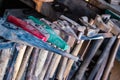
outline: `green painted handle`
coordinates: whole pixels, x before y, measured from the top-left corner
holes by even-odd
[[[27,17],[32,20],[33,20],[33,22],[37,23],[35,24],[43,25],[43,26],[45,29],[50,35],[49,39],[48,37],[48,42],[49,42],[64,50],[67,50],[69,46],[67,44],[63,39],[58,36],[50,26],[36,18],[32,16]]]

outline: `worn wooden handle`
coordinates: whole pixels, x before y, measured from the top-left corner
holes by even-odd
[[[73,60],[68,60],[68,65],[67,63],[66,69],[64,73],[64,79],[66,79],[69,74],[69,73],[74,62]],[[77,44],[72,53],[72,55],[77,56],[79,52],[79,50],[80,50],[82,45],[84,41],[82,40],[81,39],[80,43]]]
[[[20,48],[16,61],[16,62],[14,66],[14,70],[12,80],[15,80],[17,76],[17,74],[19,70],[23,57],[24,54],[26,49],[26,45],[20,45],[21,50]]]
[[[49,53],[48,54],[48,55],[43,68],[39,76],[39,80],[43,80],[47,71],[48,68],[52,59],[53,55],[53,53],[51,52]]]
[[[76,80],[82,80],[87,67],[88,67],[88,66],[95,54],[99,48],[103,41],[104,40],[97,40],[94,42],[95,43],[91,45],[89,50],[88,54],[87,54],[85,59],[81,65],[81,66],[76,74],[74,78]]]
[[[23,57],[22,62],[20,66],[20,68],[17,75],[16,80],[21,80],[23,74],[27,65],[29,59],[32,51],[33,49],[33,47],[27,46],[25,53]]]
[[[38,77],[42,70],[45,63],[46,57],[47,59],[48,51],[47,50],[41,49],[40,53],[39,53],[36,65],[35,72],[35,76]]]
[[[10,59],[11,51],[10,49],[5,49],[1,51],[3,52],[1,53],[0,54],[0,80],[3,80],[3,76],[4,77],[7,66],[9,59]]]
[[[104,72],[102,80],[107,80],[108,77],[111,70],[113,66],[116,55],[120,44],[120,39],[118,38],[114,46],[109,59],[107,66]]]
[[[25,78],[26,76],[26,79],[24,80],[35,80],[32,78],[35,78],[34,74],[36,63],[38,57],[39,49],[37,48],[33,48],[30,58],[27,70]]]
[[[88,80],[93,80],[98,70],[104,61],[106,57],[107,59],[107,55],[108,57],[111,49],[111,48],[113,45],[116,39],[116,37],[112,37],[108,42],[104,49],[97,62],[90,74],[88,78]]]

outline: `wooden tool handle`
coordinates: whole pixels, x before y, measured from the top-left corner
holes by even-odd
[[[82,64],[80,68],[76,74],[74,78],[76,80],[82,80],[87,67],[88,67],[88,66],[95,54],[99,48],[103,41],[104,40],[97,40],[93,43],[95,44],[92,44],[87,55],[86,56],[86,57]]]
[[[50,77],[48,78],[52,78],[53,77],[56,70],[60,62],[62,56],[60,55],[58,55],[57,58],[57,60],[56,60],[52,70],[50,74]]]
[[[40,53],[39,53],[36,65],[35,72],[35,76],[38,77],[42,70],[45,63],[46,57],[47,59],[48,51],[47,50],[41,49]]]
[[[52,52],[48,53],[48,55],[46,61],[42,70],[39,76],[39,80],[43,80],[47,71],[48,68],[52,59],[53,55],[53,53]]]
[[[102,80],[107,80],[108,77],[111,70],[113,66],[116,55],[119,48],[120,43],[120,39],[118,38],[114,46],[110,56],[108,64],[104,72]]]
[[[20,66],[20,68],[17,75],[16,80],[21,80],[23,74],[27,65],[29,59],[32,51],[33,49],[33,47],[27,46],[26,50],[23,57],[22,62]]]
[[[90,74],[88,78],[88,80],[93,80],[98,70],[104,61],[107,56],[109,56],[110,51],[116,39],[116,37],[112,37],[108,42],[103,51],[98,60],[96,64],[93,68],[93,69]]]
[[[57,59],[57,57],[60,55],[56,54],[53,54],[53,56],[50,64],[47,70],[46,74],[44,78],[44,80],[49,80],[49,77],[52,70],[55,65],[55,63]]]
[[[66,69],[64,73],[64,79],[66,79],[69,74],[69,73],[74,62],[73,60],[68,60],[68,65],[67,63]],[[82,45],[84,41],[82,39],[76,46],[73,51],[72,54],[72,55],[77,56],[79,52],[79,50],[80,50]]]
[[[49,78],[53,77],[54,74],[59,63],[61,58],[61,55],[57,54],[53,54],[53,56],[50,64],[48,69],[44,78],[44,80],[49,80]],[[60,31],[59,30],[55,30],[58,35],[60,35]]]
[[[34,76],[33,74],[35,69],[36,63],[38,57],[39,49],[37,48],[33,48],[33,50],[31,54],[31,55],[28,66],[26,75],[26,79],[24,80],[33,80]]]
[[[1,53],[0,54],[0,80],[3,80],[3,76],[4,77],[7,66],[9,59],[10,59],[11,51],[10,49],[5,49],[1,51],[3,52]]]
[[[59,67],[56,78],[59,80],[63,80],[64,71],[65,71],[68,59],[69,58],[63,57],[62,57]],[[67,43],[70,47],[68,48],[66,52],[68,52],[69,53],[71,48],[72,48],[75,43],[75,38],[70,36],[69,37]]]
[[[14,70],[12,80],[15,80],[17,76],[19,70],[23,57],[24,53],[26,49],[26,45],[20,45],[20,49],[21,48],[18,54],[15,65],[14,66]]]
[[[65,71],[68,59],[69,58],[63,57],[62,56],[62,60],[59,66],[58,73],[57,72],[57,77],[55,77],[59,80],[63,80],[64,71]],[[69,52],[70,52],[70,48],[66,51]]]

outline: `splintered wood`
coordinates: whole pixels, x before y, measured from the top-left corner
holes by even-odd
[[[119,26],[114,23],[109,17],[109,15],[101,15],[103,16],[98,15],[94,18],[96,19],[91,19],[91,20],[86,17],[79,18],[81,25],[70,19],[62,15],[60,19],[56,21],[52,22],[48,22],[47,20],[44,20],[45,23],[51,26],[58,35],[64,40],[65,40],[69,47],[66,51],[68,53],[72,53],[70,54],[79,57],[79,61],[75,61],[66,57],[61,56],[63,55],[56,54],[53,52],[48,51],[44,49],[40,49],[36,47],[21,44],[17,45],[12,48],[4,49],[0,51],[0,80],[51,80],[49,79],[56,80],[107,80],[109,77],[111,70],[114,65],[114,62],[116,54],[119,48],[120,40],[120,30]],[[39,11],[42,4],[41,2],[45,2],[48,0],[34,0],[37,4],[37,8],[36,6],[37,11]],[[50,43],[48,43],[52,46],[61,50],[60,48]],[[37,1],[42,1],[38,3]]]

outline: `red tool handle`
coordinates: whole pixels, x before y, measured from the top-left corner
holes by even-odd
[[[47,39],[40,31],[39,33],[39,29],[38,31],[34,26],[27,24],[28,23],[14,16],[11,15],[7,17],[7,20],[12,23],[26,31],[32,34],[38,38],[41,39],[46,42],[47,40]]]

